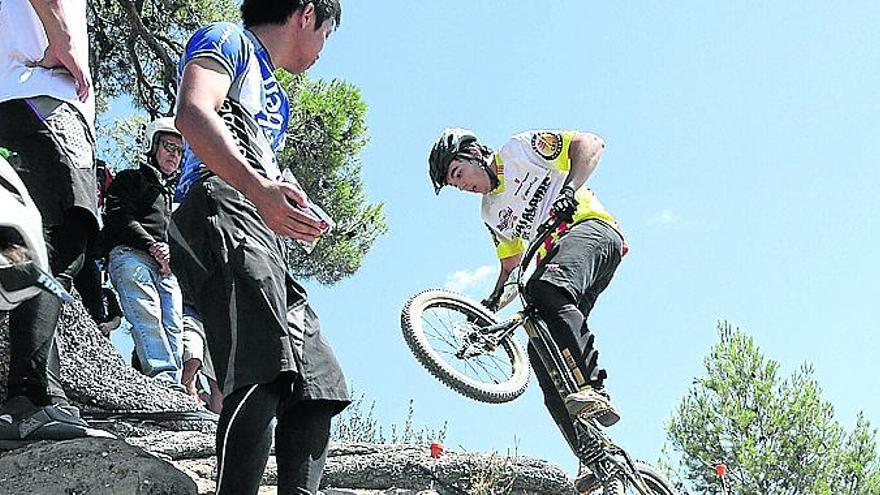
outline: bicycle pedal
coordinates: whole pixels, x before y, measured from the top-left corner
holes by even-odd
[[[616,410],[612,408],[605,411],[595,416],[597,422],[604,427],[608,427],[612,426],[617,423],[620,419],[620,415]]]

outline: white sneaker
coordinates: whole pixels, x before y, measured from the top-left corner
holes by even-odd
[[[592,419],[596,419],[602,426],[607,427],[614,425],[619,421],[620,417],[619,413],[614,405],[611,401],[610,396],[602,389],[598,390],[588,387],[574,393],[568,395],[564,401],[566,409],[572,417],[579,417]]]

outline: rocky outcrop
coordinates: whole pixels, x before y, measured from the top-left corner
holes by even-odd
[[[25,493],[95,495],[114,494],[161,495],[213,494],[215,463],[214,436],[196,432],[162,432],[122,440],[82,439],[59,442],[40,442],[0,455],[0,495]],[[492,454],[445,453],[440,459],[431,458],[427,449],[409,445],[333,444],[330,449],[322,483],[324,495],[385,494],[417,494],[456,495],[474,493],[508,493],[538,495],[568,495],[574,493],[570,483],[562,471],[543,461],[522,457],[509,457]],[[277,483],[277,464],[271,455],[262,481],[268,494]]]
[[[407,490],[413,493],[429,489],[441,495],[458,495],[476,492],[481,487],[508,487],[511,493],[542,495],[568,495],[574,492],[570,481],[560,469],[544,461],[520,456],[509,457],[497,454],[482,454],[447,452],[437,459],[431,457],[428,448],[409,445],[331,444],[322,483],[325,490],[347,488],[383,493],[389,490]],[[212,476],[215,464],[213,436],[196,433],[181,434],[165,432],[127,440],[130,443],[169,460],[194,479],[200,488],[200,493],[209,493],[213,487]],[[263,479],[263,485],[274,486],[277,482],[277,468],[274,457],[270,457]]]
[[[69,397],[82,408],[92,425],[115,432],[121,440],[83,439],[60,442],[41,442],[9,452],[0,452],[0,495],[32,493],[49,494],[213,494],[214,486],[216,417],[198,412],[196,404],[183,394],[158,385],[129,367],[110,342],[102,336],[79,302],[65,306],[59,326],[58,341],[62,365],[62,382]],[[523,457],[486,454],[447,452],[437,459],[430,457],[427,446],[397,445],[331,444],[322,485],[324,495],[369,495],[384,494],[407,495],[456,495],[470,493],[506,493],[544,495],[569,495],[575,492],[565,473],[545,461]],[[8,330],[5,315],[0,314],[0,398],[5,397],[5,381],[8,364]],[[265,494],[271,494],[277,481],[277,468],[274,457],[270,457],[264,476]]]
[[[58,442],[41,442],[4,454],[0,459],[0,495],[43,494],[111,495],[116,494],[149,495],[195,495],[199,493],[194,481],[170,463],[119,440],[95,439],[80,439]]]
[[[68,397],[87,411],[194,411],[198,407],[187,395],[161,386],[128,366],[111,342],[102,335],[78,300],[64,306],[58,327],[57,338],[61,360],[61,379]],[[0,399],[6,396],[6,377],[8,370],[8,330],[7,319],[4,314],[0,320]]]

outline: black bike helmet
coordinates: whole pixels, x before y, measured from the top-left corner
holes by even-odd
[[[429,158],[429,174],[435,190],[435,194],[439,194],[439,192],[446,183],[446,177],[450,163],[466,149],[471,144],[477,141],[476,135],[470,130],[458,128],[448,128],[443,131],[431,150]]]

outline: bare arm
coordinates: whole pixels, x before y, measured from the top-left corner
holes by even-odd
[[[574,190],[579,189],[596,169],[605,147],[605,141],[595,134],[578,132],[573,138],[569,148],[570,170],[565,182],[565,186],[569,186]]]
[[[280,235],[301,240],[312,241],[321,233],[319,221],[301,212],[294,204],[304,207],[308,206],[308,198],[302,190],[287,183],[271,181],[261,176],[250,166],[235,144],[232,135],[217,112],[226,97],[231,81],[219,62],[206,58],[200,58],[191,62],[185,67],[178,94],[176,125],[201,160],[217,175],[245,195],[257,208],[259,213],[270,229]]]
[[[497,306],[504,290],[504,286],[513,270],[518,267],[522,259],[522,254],[518,254],[507,258],[500,259],[501,266],[499,274],[493,291],[482,303],[493,311],[497,311]]]
[[[29,0],[40,20],[47,35],[48,45],[44,56],[39,65],[48,68],[63,67],[70,72],[76,84],[78,98],[84,102],[90,97],[92,83],[87,61],[87,47],[78,46],[71,34],[71,28],[67,21],[68,17],[65,9],[71,4],[62,0]]]
[[[500,264],[501,266],[499,275],[495,285],[494,291],[501,291],[504,285],[515,268],[518,267],[522,259],[522,255],[518,254],[507,258],[500,259]]]

